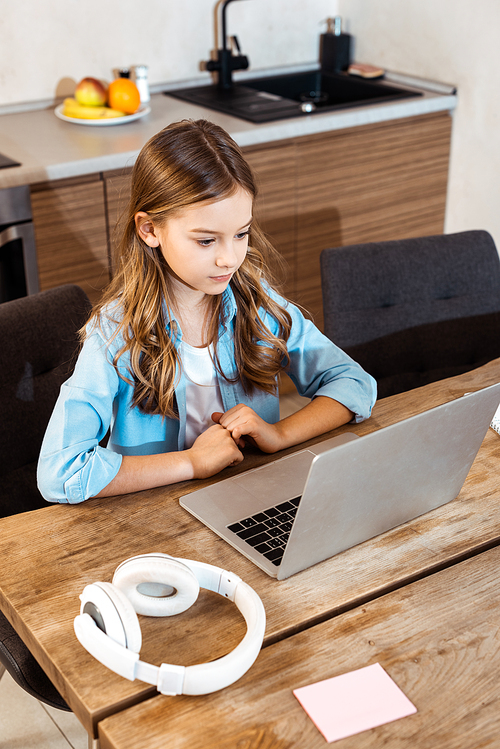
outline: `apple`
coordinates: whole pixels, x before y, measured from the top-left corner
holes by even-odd
[[[75,90],[75,94],[74,95],[79,104],[86,106],[104,106],[107,102],[107,90],[103,84],[97,79],[90,77],[86,77],[79,82]]]

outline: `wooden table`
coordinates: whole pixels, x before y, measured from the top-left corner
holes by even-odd
[[[252,669],[239,682],[225,690],[202,698],[157,696],[101,722],[98,727],[101,749],[224,749],[243,747],[247,749],[324,749],[328,744],[294,697],[292,690],[378,662],[417,708],[417,713],[339,741],[332,745],[341,749],[377,749],[381,747],[423,749],[467,749],[498,746],[500,731],[500,691],[497,684],[500,667],[500,602],[499,585],[500,551],[498,547],[382,597],[264,649]]]
[[[178,506],[177,497],[208,482],[191,482],[111,499],[91,500],[79,505],[52,505],[40,510],[0,520],[0,606],[67,701],[90,735],[96,737],[98,721],[155,695],[155,688],[140,682],[130,682],[107,670],[79,645],[73,631],[73,620],[79,609],[78,597],[86,584],[98,580],[110,581],[117,564],[135,554],[160,551],[217,565],[237,573],[261,595],[267,614],[266,647],[488,548],[500,542],[500,506],[497,474],[500,456],[500,438],[490,429],[459,497],[451,503],[279,583],[270,578]],[[221,656],[242,638],[245,624],[233,605],[206,591],[189,611],[170,620],[141,618],[144,643],[140,659],[157,664],[165,662],[187,665]],[[500,380],[500,358],[473,372],[378,402],[370,421],[342,428],[364,434]],[[271,458],[253,453],[240,466],[224,471],[221,478],[265,462]]]

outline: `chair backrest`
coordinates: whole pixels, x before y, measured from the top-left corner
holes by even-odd
[[[500,310],[500,260],[492,237],[486,231],[468,231],[460,233],[357,245],[324,250],[321,256],[321,268],[325,330],[325,334],[343,349],[370,341],[401,330],[438,321],[484,314]]]
[[[85,324],[91,309],[89,299],[79,286],[66,285],[0,304],[0,411],[1,415],[0,444],[0,517],[47,506],[38,491],[36,481],[36,469],[41,443],[61,386],[73,370],[79,346],[77,331]]]
[[[355,359],[377,380],[379,397],[384,397],[470,370],[500,356],[500,261],[493,239],[486,231],[469,231],[462,233],[359,245],[325,250],[321,257],[323,299],[326,335]]]

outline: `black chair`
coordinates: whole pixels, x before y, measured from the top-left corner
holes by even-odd
[[[500,260],[492,238],[486,231],[468,231],[460,233],[357,245],[323,250],[321,265],[325,334],[357,361],[377,380],[379,399],[474,369],[500,356]]]
[[[67,285],[0,304],[0,411],[2,415],[2,428],[0,432],[0,518],[48,506],[37,489],[36,469],[41,443],[61,385],[73,370],[79,346],[78,331],[88,319],[91,307],[88,297],[78,286]],[[51,706],[70,711],[68,706],[4,615],[0,613],[0,677],[6,668],[16,682],[31,695]]]

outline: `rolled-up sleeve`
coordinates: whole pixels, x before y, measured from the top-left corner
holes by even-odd
[[[99,493],[117,475],[122,459],[121,455],[99,445],[107,432],[113,416],[113,403],[120,386],[120,379],[110,360],[106,345],[98,333],[94,332],[85,341],[73,374],[63,385],[44,437],[39,458],[37,478],[40,492],[47,501],[66,503],[78,503]]]
[[[311,398],[319,396],[327,396],[341,403],[353,413],[355,422],[359,422],[369,417],[376,399],[376,381],[358,364],[328,338],[292,304],[288,304],[287,309],[292,317],[292,329],[287,344],[290,363],[287,373],[295,384],[300,395]]]

